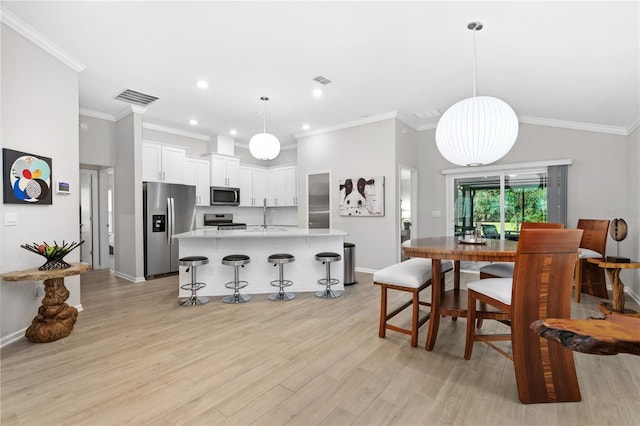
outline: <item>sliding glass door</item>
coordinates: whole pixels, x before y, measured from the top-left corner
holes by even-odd
[[[547,173],[545,169],[496,171],[491,174],[477,173],[452,174],[447,176],[447,197],[449,201],[448,218],[451,225],[447,232],[448,235],[463,235],[465,231],[473,229],[480,223],[485,238],[518,240],[520,225],[524,222],[547,222]]]

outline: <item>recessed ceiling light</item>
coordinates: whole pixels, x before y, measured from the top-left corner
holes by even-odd
[[[208,87],[208,82],[203,80],[199,80],[198,82],[197,80],[197,86],[202,89],[204,89]]]
[[[230,129],[230,134],[232,135],[236,135],[237,133],[238,132],[234,129],[232,129],[231,131]]]
[[[323,94],[322,90],[318,89],[314,89],[313,91],[313,95],[317,97],[323,96],[321,95]]]
[[[307,124],[304,124],[302,127],[303,130],[309,130],[310,128],[311,127]]]
[[[198,123],[198,121],[194,119],[190,119],[192,120],[189,120],[189,124],[193,125],[197,125]]]

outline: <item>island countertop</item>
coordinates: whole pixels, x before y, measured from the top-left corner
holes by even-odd
[[[318,229],[272,226],[265,230],[260,227],[249,227],[245,230],[228,230],[206,229],[198,229],[179,234],[173,235],[173,238],[180,239],[224,238],[244,238],[267,237],[271,238],[310,237],[344,236],[348,233],[337,229]]]
[[[337,229],[314,229],[291,227],[282,227],[273,225],[264,230],[260,227],[252,226],[245,230],[198,229],[172,236],[178,241],[179,257],[192,256],[204,256],[208,258],[208,263],[197,268],[197,281],[207,285],[197,292],[202,296],[224,296],[233,293],[224,284],[232,280],[234,273],[233,267],[221,264],[222,257],[233,254],[243,254],[250,257],[250,263],[240,269],[240,279],[248,281],[248,286],[241,291],[246,294],[260,294],[273,293],[278,290],[269,283],[278,278],[278,269],[268,262],[269,255],[279,253],[287,253],[295,256],[295,261],[284,266],[284,278],[293,281],[293,285],[287,288],[287,292],[315,292],[324,289],[316,281],[326,276],[325,264],[315,260],[315,254],[322,252],[334,252],[342,255],[344,250],[344,239],[347,233]],[[342,281],[344,273],[344,260],[331,264],[331,277]],[[189,283],[191,278],[185,267],[180,269],[180,285]],[[189,294],[186,290],[179,288],[179,297],[185,297]],[[344,290],[343,282],[334,286],[334,290]]]

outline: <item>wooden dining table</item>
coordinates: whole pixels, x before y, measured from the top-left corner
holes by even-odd
[[[431,315],[425,349],[431,351],[435,345],[441,316],[449,316],[454,318],[467,316],[467,303],[466,290],[460,289],[460,261],[468,261],[515,262],[518,241],[488,239],[478,243],[467,243],[459,241],[459,237],[451,237],[430,237],[414,239],[406,241],[402,244],[403,253],[409,257],[419,257],[432,259],[432,275],[431,284],[432,288]],[[454,260],[454,282],[453,289],[445,291],[444,284],[440,279],[442,260]],[[479,310],[478,319],[496,319],[500,311],[492,307],[487,306],[486,310]]]

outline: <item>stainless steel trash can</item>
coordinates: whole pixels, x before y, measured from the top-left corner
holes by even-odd
[[[351,285],[356,284],[355,271],[355,244],[344,242],[344,285]]]

